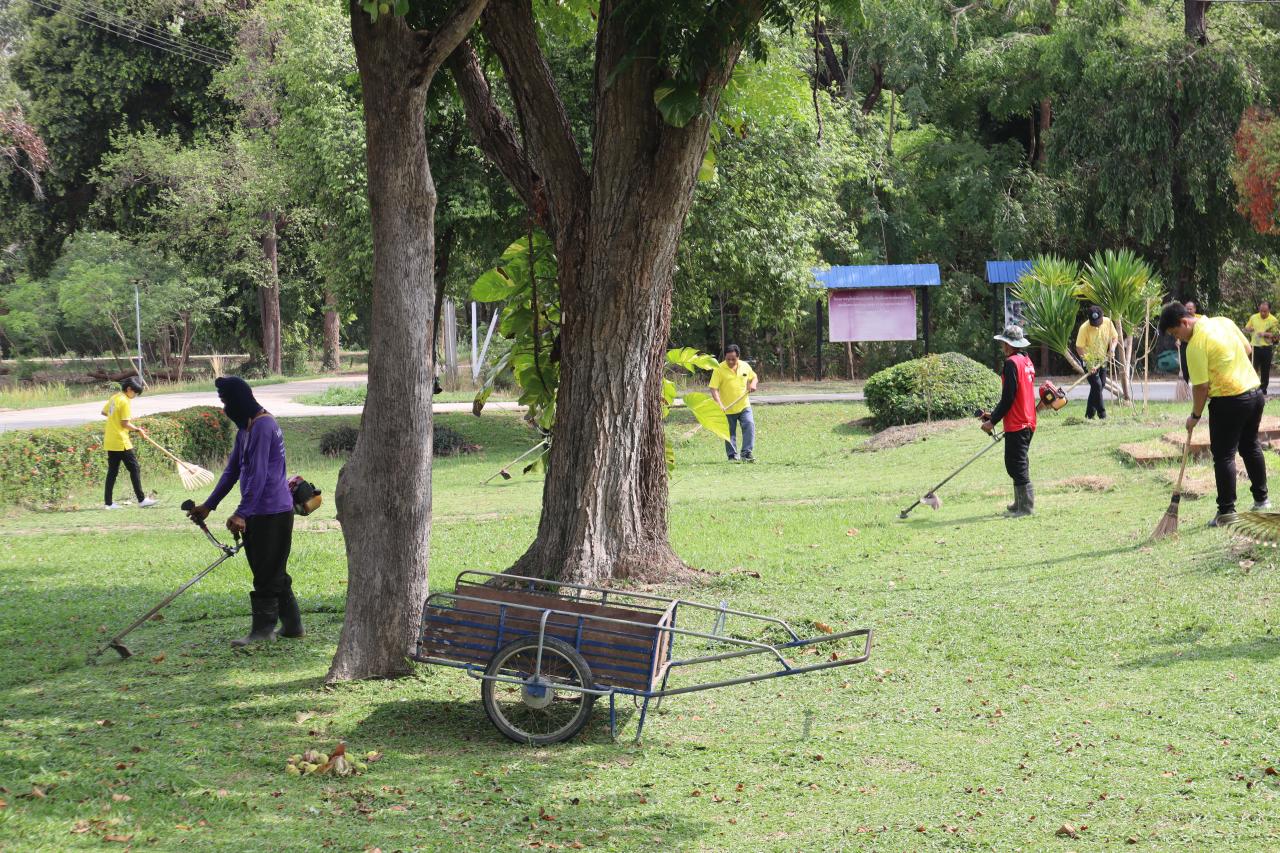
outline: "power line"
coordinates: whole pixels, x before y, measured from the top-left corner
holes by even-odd
[[[215,68],[229,60],[231,56],[214,52],[210,55],[189,50],[185,45],[168,36],[155,35],[149,32],[127,31],[133,27],[112,21],[108,18],[99,18],[89,11],[78,9],[67,3],[52,5],[57,0],[27,0],[33,5],[55,13],[62,12],[84,24],[111,35],[115,35],[145,46],[160,50],[183,59]]]
[[[140,21],[134,21],[121,14],[105,8],[89,0],[60,0],[60,5],[74,8],[83,13],[87,12],[98,18],[110,21],[124,28],[132,28],[157,39],[171,42],[209,59],[225,63],[232,58],[226,52],[204,45],[185,36],[168,31]]]
[[[215,63],[195,55],[168,41],[150,38],[128,33],[106,22],[102,22],[86,14],[81,14],[68,8],[64,8],[39,0],[27,0],[33,5],[55,13],[63,12],[81,23],[111,35],[118,36],[155,49],[195,62],[213,67]]]

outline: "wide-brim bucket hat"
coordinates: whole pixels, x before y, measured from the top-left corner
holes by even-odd
[[[993,336],[993,339],[1007,344],[1012,347],[1019,349],[1029,347],[1031,343],[1026,338],[1021,327],[1017,325],[1009,325],[1004,328],[1003,333]]]

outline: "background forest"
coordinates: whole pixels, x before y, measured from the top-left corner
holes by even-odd
[[[758,369],[774,376],[811,374],[815,351],[813,265],[936,262],[944,273],[933,311],[933,347],[989,360],[994,294],[983,278],[984,261],[1052,253],[1080,261],[1099,249],[1129,248],[1154,265],[1172,296],[1199,299],[1212,312],[1237,313],[1280,284],[1280,5],[1028,0],[968,3],[867,0],[833,5],[790,31],[767,30],[766,57],[741,61],[725,96],[678,255],[672,340],[714,351],[735,340]],[[336,367],[338,348],[360,349],[368,340],[371,263],[363,121],[347,11],[333,0],[15,0],[0,11],[0,344],[6,357],[124,352],[131,348],[134,284],[141,290],[149,361],[181,362],[189,352],[248,351],[261,374],[301,372],[309,360]],[[466,301],[472,284],[529,227],[525,208],[475,145],[450,76],[442,73],[428,109],[430,160],[441,198],[436,223],[438,295]],[[590,16],[570,5],[540,16],[540,34],[586,157],[592,56]],[[830,372],[864,375],[910,355],[920,345],[826,345]],[[497,64],[480,40],[481,61]]]

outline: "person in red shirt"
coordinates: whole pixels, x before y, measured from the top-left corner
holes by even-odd
[[[1022,350],[1031,345],[1018,325],[1008,325],[994,340],[1001,342],[1005,359],[1002,371],[1002,396],[995,409],[983,417],[982,428],[987,434],[991,434],[995,425],[1003,421],[1003,432],[1005,467],[1014,484],[1015,500],[1007,509],[1009,517],[1024,517],[1032,514],[1034,507],[1034,491],[1029,474],[1028,451],[1036,426],[1035,370],[1032,361]]]

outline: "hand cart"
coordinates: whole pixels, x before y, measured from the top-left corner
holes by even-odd
[[[611,733],[617,738],[617,697],[630,695],[640,706],[636,741],[640,740],[650,701],[676,695],[865,663],[870,655],[872,630],[865,628],[803,638],[780,619],[697,602],[527,577],[469,570],[459,575],[453,591],[430,594],[424,605],[422,625],[413,660],[462,669],[481,682],[482,703],[488,717],[503,735],[522,744],[547,745],[570,739],[584,727],[598,698],[609,697]],[[668,688],[668,679],[676,669],[743,658],[764,654],[771,667],[710,682]],[[819,663],[801,666],[784,656],[815,652],[818,645],[835,644],[853,638],[861,638],[850,658],[834,650]],[[703,631],[676,625],[687,621],[713,624]],[[690,657],[676,658],[676,646],[691,653]]]

